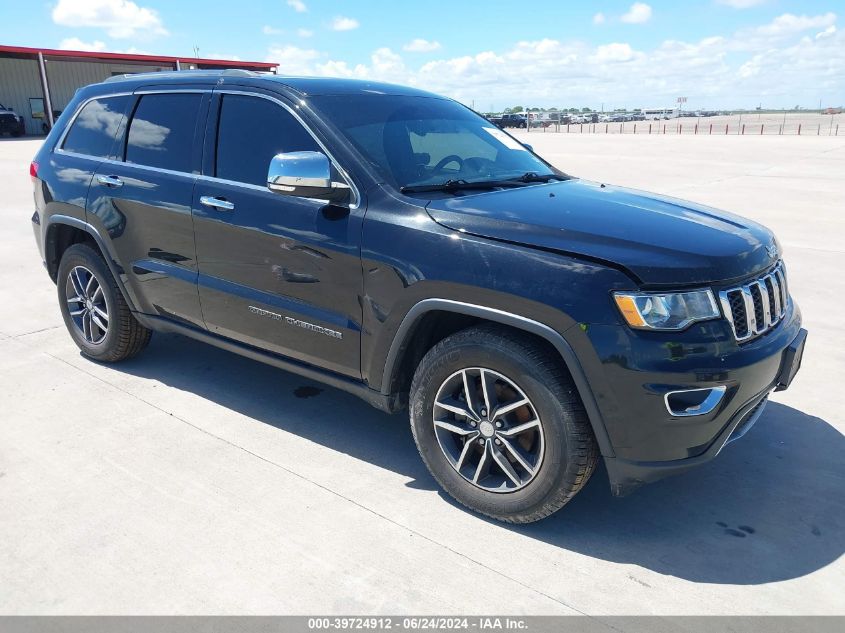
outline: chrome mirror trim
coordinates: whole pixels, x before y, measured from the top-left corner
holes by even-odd
[[[345,197],[349,198],[350,188],[346,183],[334,182],[331,177],[331,161],[325,154],[315,151],[299,151],[278,154],[272,158],[268,169],[267,186],[270,190],[281,194],[301,197],[334,200]]]

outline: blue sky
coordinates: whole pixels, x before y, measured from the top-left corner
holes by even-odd
[[[483,110],[511,105],[636,107],[671,104],[677,96],[687,96],[689,108],[728,107],[777,107],[841,105],[845,100],[845,0],[703,0],[631,2],[517,2],[441,0],[411,1],[270,0],[216,3],[205,0],[58,0],[40,5],[6,1],[0,9],[0,44],[134,52],[189,56],[197,45],[201,56],[280,62],[280,72],[369,78],[415,85],[452,96]]]

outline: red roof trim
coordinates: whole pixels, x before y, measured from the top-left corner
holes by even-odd
[[[40,51],[43,55],[55,58],[88,58],[101,60],[131,62],[155,63],[175,65],[177,60],[184,64],[208,65],[238,68],[269,70],[277,67],[278,63],[266,62],[255,62],[183,57],[129,54],[87,51],[77,51],[53,49],[43,49],[24,47],[0,45],[0,54],[6,53],[31,55],[36,56]]]

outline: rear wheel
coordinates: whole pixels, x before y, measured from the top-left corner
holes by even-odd
[[[140,352],[149,342],[152,332],[140,324],[132,314],[107,265],[99,253],[87,244],[76,244],[69,247],[62,256],[57,277],[57,287],[60,309],[67,328],[71,336],[84,355],[101,362],[116,362],[130,358]]]
[[[421,456],[438,483],[460,503],[485,515],[508,522],[525,523],[542,519],[562,507],[583,487],[594,470],[598,455],[591,428],[572,381],[558,359],[527,335],[495,326],[486,326],[466,329],[442,340],[427,353],[416,370],[411,389],[411,425]]]

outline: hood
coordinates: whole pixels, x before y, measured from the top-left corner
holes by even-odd
[[[426,206],[430,216],[438,223],[452,229],[480,236],[548,249],[614,264],[627,270],[643,284],[668,285],[702,284],[732,280],[750,275],[773,264],[779,257],[779,248],[772,233],[761,225],[732,214],[670,197],[574,179],[561,182],[488,192],[476,195],[433,200]]]

